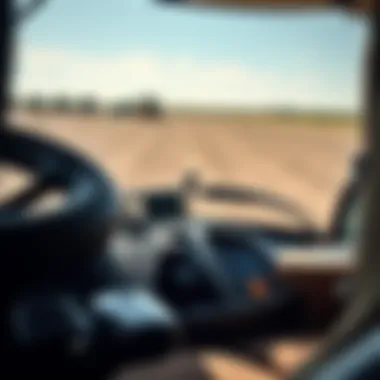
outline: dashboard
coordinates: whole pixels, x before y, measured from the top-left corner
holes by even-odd
[[[272,252],[270,246],[248,232],[244,234],[232,232],[228,226],[217,226],[204,221],[176,218],[168,218],[166,213],[162,214],[159,209],[158,219],[152,220],[137,235],[124,229],[118,237],[118,259],[133,282],[139,282],[152,288],[155,292],[188,321],[220,320],[224,312],[229,320],[232,314],[239,316],[255,314],[282,305],[286,294],[285,287],[279,284]],[[180,211],[176,200],[171,199],[172,211]],[[116,254],[115,243],[112,254]],[[150,207],[157,199],[149,203]],[[157,211],[155,204],[152,208]]]
[[[259,314],[270,315],[269,310],[281,309],[290,300],[302,298],[307,309],[307,322],[316,323],[315,317],[322,321],[321,306],[325,311],[326,321],[340,308],[345,299],[337,295],[342,287],[346,287],[347,270],[341,266],[353,266],[351,244],[337,247],[322,243],[307,233],[299,235],[290,233],[284,230],[268,229],[258,226],[242,225],[220,221],[191,219],[187,214],[183,200],[171,194],[162,194],[147,202],[150,218],[138,223],[140,227],[136,229],[125,227],[114,241],[113,254],[117,254],[120,265],[132,282],[136,282],[147,285],[187,321],[220,321],[224,312],[230,318],[231,314],[238,316],[246,316]],[[162,202],[169,207],[157,203]]]
[[[189,216],[186,199],[179,191],[164,190],[143,194],[144,217],[136,221],[128,221],[129,225],[125,225],[114,238],[110,249],[131,281],[147,285],[181,315],[183,319],[220,320],[221,314],[249,315],[259,313],[267,313],[266,310],[279,308],[295,295],[299,295],[298,289],[305,290],[304,296],[310,298],[311,312],[314,316],[316,293],[321,301],[328,300],[332,304],[336,302],[332,295],[339,281],[334,273],[328,275],[317,273],[309,286],[304,276],[298,281],[299,275],[293,259],[301,255],[303,260],[315,258],[320,263],[326,256],[330,274],[332,262],[340,265],[340,257],[346,258],[345,254],[339,256],[336,251],[322,246],[320,236],[309,230],[290,231],[283,228],[269,227],[262,225],[241,224],[229,221],[196,219]],[[292,269],[285,274],[282,266],[292,260]],[[317,283],[326,284],[323,290]],[[318,253],[313,247],[320,247]]]

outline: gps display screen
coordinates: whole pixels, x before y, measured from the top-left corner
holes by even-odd
[[[146,198],[145,205],[145,210],[149,218],[157,220],[165,219],[169,219],[181,216],[185,213],[185,209],[183,199],[180,194],[176,193],[166,192],[163,193],[151,195]]]

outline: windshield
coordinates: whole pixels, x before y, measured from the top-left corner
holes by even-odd
[[[206,184],[219,183],[268,191],[296,204],[308,214],[318,227],[325,228],[329,223],[336,197],[347,176],[351,158],[360,148],[359,132],[360,116],[360,71],[366,31],[363,20],[346,17],[341,13],[321,14],[278,13],[252,14],[203,11],[165,7],[152,0],[79,0],[54,0],[19,33],[18,68],[15,73],[13,90],[15,102],[10,116],[28,128],[57,137],[92,157],[107,170],[122,190],[176,186],[188,170],[195,171]],[[282,211],[270,210],[264,205],[220,205],[208,203],[197,208],[220,217],[249,218],[270,223],[282,219],[286,223],[291,219]]]

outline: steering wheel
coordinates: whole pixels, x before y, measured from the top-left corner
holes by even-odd
[[[22,167],[33,173],[37,179],[31,187],[7,201],[0,209],[0,242],[2,246],[2,271],[13,273],[14,285],[22,278],[22,282],[33,281],[45,273],[48,265],[55,263],[57,267],[74,260],[79,261],[103,253],[108,233],[116,216],[117,206],[116,193],[109,179],[89,161],[68,149],[50,141],[46,138],[29,135],[25,132],[7,129],[0,131],[0,161]],[[66,200],[62,208],[45,215],[32,216],[28,215],[28,208],[38,197],[53,189],[60,189],[65,193]]]

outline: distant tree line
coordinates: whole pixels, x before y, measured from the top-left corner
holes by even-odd
[[[140,117],[153,118],[157,119],[164,115],[164,108],[162,102],[156,96],[150,96],[144,97],[135,102],[128,99],[122,99],[110,104],[103,104],[94,97],[89,96],[74,98],[63,94],[55,96],[44,96],[38,92],[20,100],[12,99],[11,103],[12,107],[22,110],[37,114],[48,113],[86,115],[107,114],[118,118],[123,117],[131,117],[135,116]]]

